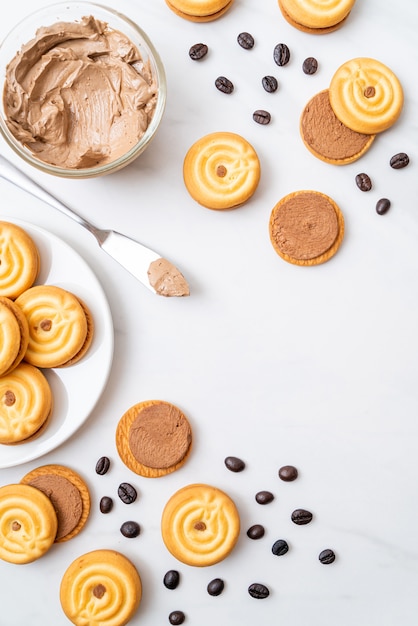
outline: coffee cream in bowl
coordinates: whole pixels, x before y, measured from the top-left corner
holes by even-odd
[[[11,147],[27,161],[44,171],[61,176],[80,178],[102,175],[119,169],[137,157],[151,141],[160,123],[165,106],[166,90],[165,74],[160,58],[145,33],[134,23],[124,16],[100,5],[84,2],[72,2],[50,6],[29,16],[11,32],[1,46],[0,52],[4,74],[2,105],[0,124],[1,132]]]

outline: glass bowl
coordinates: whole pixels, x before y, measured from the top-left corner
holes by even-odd
[[[97,3],[71,1],[47,6],[30,14],[14,27],[0,45],[0,69],[2,73],[0,115],[0,132],[10,147],[25,161],[40,170],[57,176],[76,179],[101,176],[116,171],[129,164],[143,152],[156,134],[164,112],[166,101],[166,76],[160,57],[147,35],[134,21],[114,10]],[[19,133],[23,135],[18,139],[6,123],[7,112],[11,110],[4,97],[6,69],[21,48],[33,39],[38,29],[62,22],[72,23],[75,28],[86,15],[106,24],[110,32],[118,31],[127,37],[139,52],[140,60],[134,63],[129,55],[121,59],[135,68],[153,86],[149,89],[156,94],[151,99],[155,106],[153,113],[145,117],[149,122],[144,133],[138,132],[131,138],[129,147],[120,149],[115,159],[108,155],[101,160],[97,137],[102,138],[100,131],[92,139],[93,149],[86,152],[86,156],[75,164],[62,159],[60,163],[46,162],[25,144],[26,128],[22,131],[20,122]],[[78,95],[62,98],[58,95],[58,106],[54,97],[48,95],[48,105],[45,109],[47,122],[36,120],[36,125],[30,125],[30,143],[35,135],[37,150],[49,144],[50,124],[57,122],[62,137],[66,135],[67,129],[76,117],[78,125],[80,117],[91,122],[91,115],[84,110],[80,112],[75,109],[80,108],[81,92],[86,102],[92,103],[90,111],[100,99],[95,92],[89,97],[79,88]],[[141,93],[149,94],[148,85],[141,92],[141,84],[137,87],[136,75],[131,86],[129,97],[134,109],[142,109]],[[30,74],[25,73],[21,81],[18,68],[15,73],[21,84],[25,80],[32,90],[31,100],[45,100],[42,88],[30,86]],[[120,127],[129,128],[131,117],[126,118],[117,110],[111,119],[125,120]],[[119,74],[110,69],[109,82],[117,88]],[[92,50],[89,59],[96,59],[104,54],[102,49]],[[116,146],[118,141],[109,132],[108,150]],[[113,110],[118,99],[112,92],[109,98],[113,103],[106,110]],[[117,43],[117,51],[124,55],[124,44]],[[136,127],[146,126],[142,118],[141,122],[135,121]],[[37,88],[40,93],[32,95]],[[86,124],[86,128],[91,128],[91,124]],[[107,81],[100,81],[101,86]],[[42,130],[34,133],[41,126]],[[132,135],[130,130],[125,135]],[[129,67],[128,76],[132,73]]]

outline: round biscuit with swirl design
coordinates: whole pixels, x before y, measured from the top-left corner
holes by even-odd
[[[32,237],[21,227],[16,224],[5,221],[0,221],[0,295],[11,299],[15,299],[24,291],[33,285],[38,275],[40,264],[40,258],[38,249]]]

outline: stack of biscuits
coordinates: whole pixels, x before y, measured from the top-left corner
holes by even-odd
[[[54,285],[34,285],[40,271],[40,254],[34,241],[23,228],[13,223],[0,221],[0,443],[10,445],[29,441],[43,432],[52,411],[53,402],[52,391],[42,369],[68,366],[78,362],[85,354],[91,343],[93,335],[93,320],[88,308],[79,298],[69,291]]]

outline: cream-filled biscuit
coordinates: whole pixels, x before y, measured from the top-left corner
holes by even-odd
[[[169,8],[181,18],[196,22],[209,22],[217,19],[227,12],[235,0],[166,0],[166,3]]]
[[[4,376],[11,371],[22,361],[27,349],[29,338],[29,330],[26,318],[20,308],[9,298],[0,296],[0,376]]]
[[[348,17],[355,3],[355,0],[278,0],[279,7],[284,18],[293,26],[301,31],[313,34],[325,34],[333,31],[341,27]]]
[[[0,221],[0,295],[11,299],[15,299],[24,291],[33,285],[38,275],[40,263],[39,251],[32,237],[21,227],[13,223],[4,221]]]

